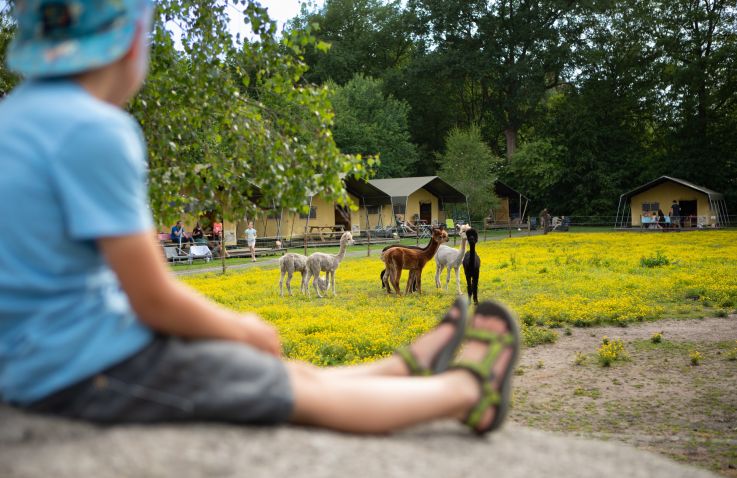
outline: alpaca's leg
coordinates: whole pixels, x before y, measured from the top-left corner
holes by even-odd
[[[281,270],[280,274],[279,287],[279,293],[283,298],[283,282],[286,270]],[[289,288],[289,282],[287,282],[287,288]]]
[[[414,281],[413,273],[412,269],[408,269],[408,278],[405,290],[405,296],[413,291],[413,279]]]
[[[321,293],[319,285],[319,281],[320,273],[322,271],[318,271],[317,274],[313,274],[313,280],[312,284],[318,296],[318,297],[322,298],[323,296]]]
[[[457,286],[457,293],[460,294],[462,293],[460,279],[460,266],[456,266],[454,270],[455,270],[455,274]]]
[[[451,267],[450,264],[447,268],[446,280],[445,285],[445,289],[447,292],[450,279],[451,271]]]
[[[311,297],[311,293],[309,289],[309,282],[312,275],[310,270],[308,268],[305,272],[305,276],[303,278],[303,282],[305,291],[308,297]]]
[[[394,268],[392,279],[392,284],[397,295],[401,297],[400,282],[402,273],[402,269],[396,266]]]
[[[293,271],[289,271],[287,277],[286,283],[288,292],[291,297],[292,295],[291,287],[291,283],[293,276],[294,272]]]
[[[415,282],[417,290],[418,293],[421,294],[421,282],[422,270],[420,269],[415,272]]]
[[[443,266],[438,262],[436,262],[436,271],[435,278],[436,288],[441,288],[441,282],[440,277],[442,273],[443,269]]]
[[[331,274],[332,285],[333,295],[336,296],[337,296],[335,278],[336,272],[334,269]]]
[[[474,304],[478,304],[478,287],[480,270],[476,269],[474,272],[473,285],[473,298]]]

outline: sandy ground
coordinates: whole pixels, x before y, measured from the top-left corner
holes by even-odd
[[[528,349],[523,352],[515,384],[515,406],[510,418],[515,422],[540,429],[577,434],[581,436],[619,441],[709,469],[726,476],[737,477],[737,361],[727,360],[727,352],[737,346],[737,315],[726,318],[691,320],[666,320],[626,327],[571,328],[568,336],[563,328],[557,343]],[[630,359],[605,368],[598,364],[596,352],[603,336],[623,340]],[[690,365],[689,353],[693,350],[699,351],[704,357],[699,367]],[[654,345],[649,339],[654,332],[662,332],[664,342]],[[577,351],[585,355],[584,364],[575,364]]]

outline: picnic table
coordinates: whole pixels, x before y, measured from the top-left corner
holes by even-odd
[[[325,241],[326,237],[329,238],[339,238],[345,231],[344,225],[326,226],[317,226],[309,226],[309,233],[312,237],[319,236],[321,241]]]

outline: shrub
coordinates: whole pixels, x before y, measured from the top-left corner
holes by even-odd
[[[728,361],[737,361],[737,347],[734,348],[727,352],[726,356]]]
[[[627,359],[628,355],[625,350],[623,341],[618,339],[610,340],[605,337],[606,341],[602,340],[602,343],[598,350],[598,357],[600,364],[604,367],[610,366],[613,362]]]
[[[575,365],[579,365],[580,366],[584,364],[586,360],[586,355],[579,351],[577,351],[575,357],[574,361]]]
[[[662,342],[662,330],[661,332],[657,332],[653,333],[650,339],[652,343],[657,344]]]
[[[699,352],[695,350],[694,350],[689,353],[690,362],[692,366],[698,366],[703,358],[703,355]]]
[[[641,267],[650,268],[670,265],[671,261],[661,251],[657,251],[655,256],[647,257],[641,257],[640,262]]]

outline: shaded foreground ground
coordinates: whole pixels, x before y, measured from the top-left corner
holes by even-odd
[[[515,406],[510,415],[515,422],[540,429],[578,434],[585,437],[622,441],[642,449],[655,451],[676,459],[716,471],[727,476],[737,477],[737,361],[727,360],[728,351],[737,347],[737,315],[726,318],[691,320],[665,320],[626,327],[572,328],[568,336],[562,329],[558,343],[530,348],[523,353],[515,386]],[[595,354],[603,336],[622,339],[631,358],[605,369],[598,364]],[[690,365],[689,353],[698,350],[704,357],[699,367]],[[649,340],[652,333],[662,331],[663,342],[655,345]],[[586,356],[581,365],[575,364],[576,351]]]
[[[445,422],[417,428],[388,437],[359,437],[291,427],[257,428],[216,425],[99,428],[60,420],[25,416],[0,406],[0,475],[4,478],[37,477],[194,477],[214,476],[221,477],[277,478],[374,477],[408,478],[485,477],[524,478],[542,476],[549,478],[574,478],[578,477],[617,478],[697,478],[713,476],[708,472],[676,463],[665,458],[618,444],[559,436],[510,424],[500,432],[484,439],[477,439],[455,423]]]

